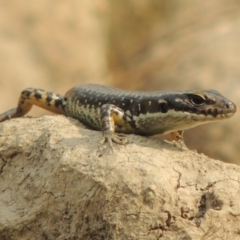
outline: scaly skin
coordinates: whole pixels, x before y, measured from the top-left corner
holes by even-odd
[[[103,139],[101,143],[107,141],[113,150],[113,142],[120,144],[126,144],[127,140],[125,136],[115,133],[133,133],[143,135],[150,135],[171,133],[172,140],[183,142],[183,131],[190,128],[209,122],[223,120],[233,116],[236,111],[236,105],[218,92],[214,90],[203,90],[164,92],[148,92],[126,91],[100,85],[88,84],[74,87],[67,92],[64,96],[43,90],[30,88],[23,90],[20,96],[17,107],[0,114],[0,123],[8,119],[15,118],[23,116],[29,112],[33,104],[52,112],[74,118],[79,120],[92,129],[101,130],[103,134]]]

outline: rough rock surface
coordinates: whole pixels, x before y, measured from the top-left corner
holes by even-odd
[[[83,128],[81,124],[74,120],[60,116],[47,116],[40,118],[21,118],[1,123],[0,130],[0,239],[16,239],[20,240],[37,239],[95,239],[124,239],[139,240],[149,239],[240,239],[240,203],[239,199],[240,183],[240,167],[232,164],[227,164],[190,151],[182,150],[170,143],[162,141],[155,137],[127,136],[130,143],[126,146],[115,146],[114,155],[110,154],[108,148],[98,149],[98,143],[101,137],[101,133]]]

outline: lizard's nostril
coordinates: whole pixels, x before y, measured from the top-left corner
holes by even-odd
[[[226,109],[228,109],[234,112],[236,112],[236,105],[234,103],[230,102],[226,103],[225,107],[226,105]]]

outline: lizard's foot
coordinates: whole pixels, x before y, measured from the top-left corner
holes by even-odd
[[[115,133],[107,133],[109,134],[104,134],[104,135],[99,144],[99,148],[100,147],[106,142],[108,142],[108,144],[112,152],[113,152],[113,142],[118,144],[121,145],[126,145],[128,143],[128,139],[127,138],[124,134],[120,133],[119,134]]]
[[[170,133],[171,138],[174,143],[174,145],[181,148],[185,150],[189,150],[188,149],[184,142],[183,137],[183,131],[177,131]]]

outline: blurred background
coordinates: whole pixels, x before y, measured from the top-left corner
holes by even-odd
[[[48,1],[26,0],[19,1],[13,0],[0,0],[0,112],[15,107],[21,90],[27,87],[41,88],[63,94],[74,85],[85,83],[100,83],[125,89],[138,90],[182,90],[198,88],[205,89],[216,89],[240,106],[240,1],[232,0],[225,1],[221,0],[204,1],[178,0],[174,1],[162,0],[124,0],[120,1],[102,0],[72,0],[64,1],[54,0]],[[211,157],[225,161],[240,164],[239,154],[240,150],[239,121],[240,114],[239,110],[234,117],[226,121],[204,125],[185,132],[185,137],[187,146]],[[35,107],[28,115],[37,116],[51,114]]]

